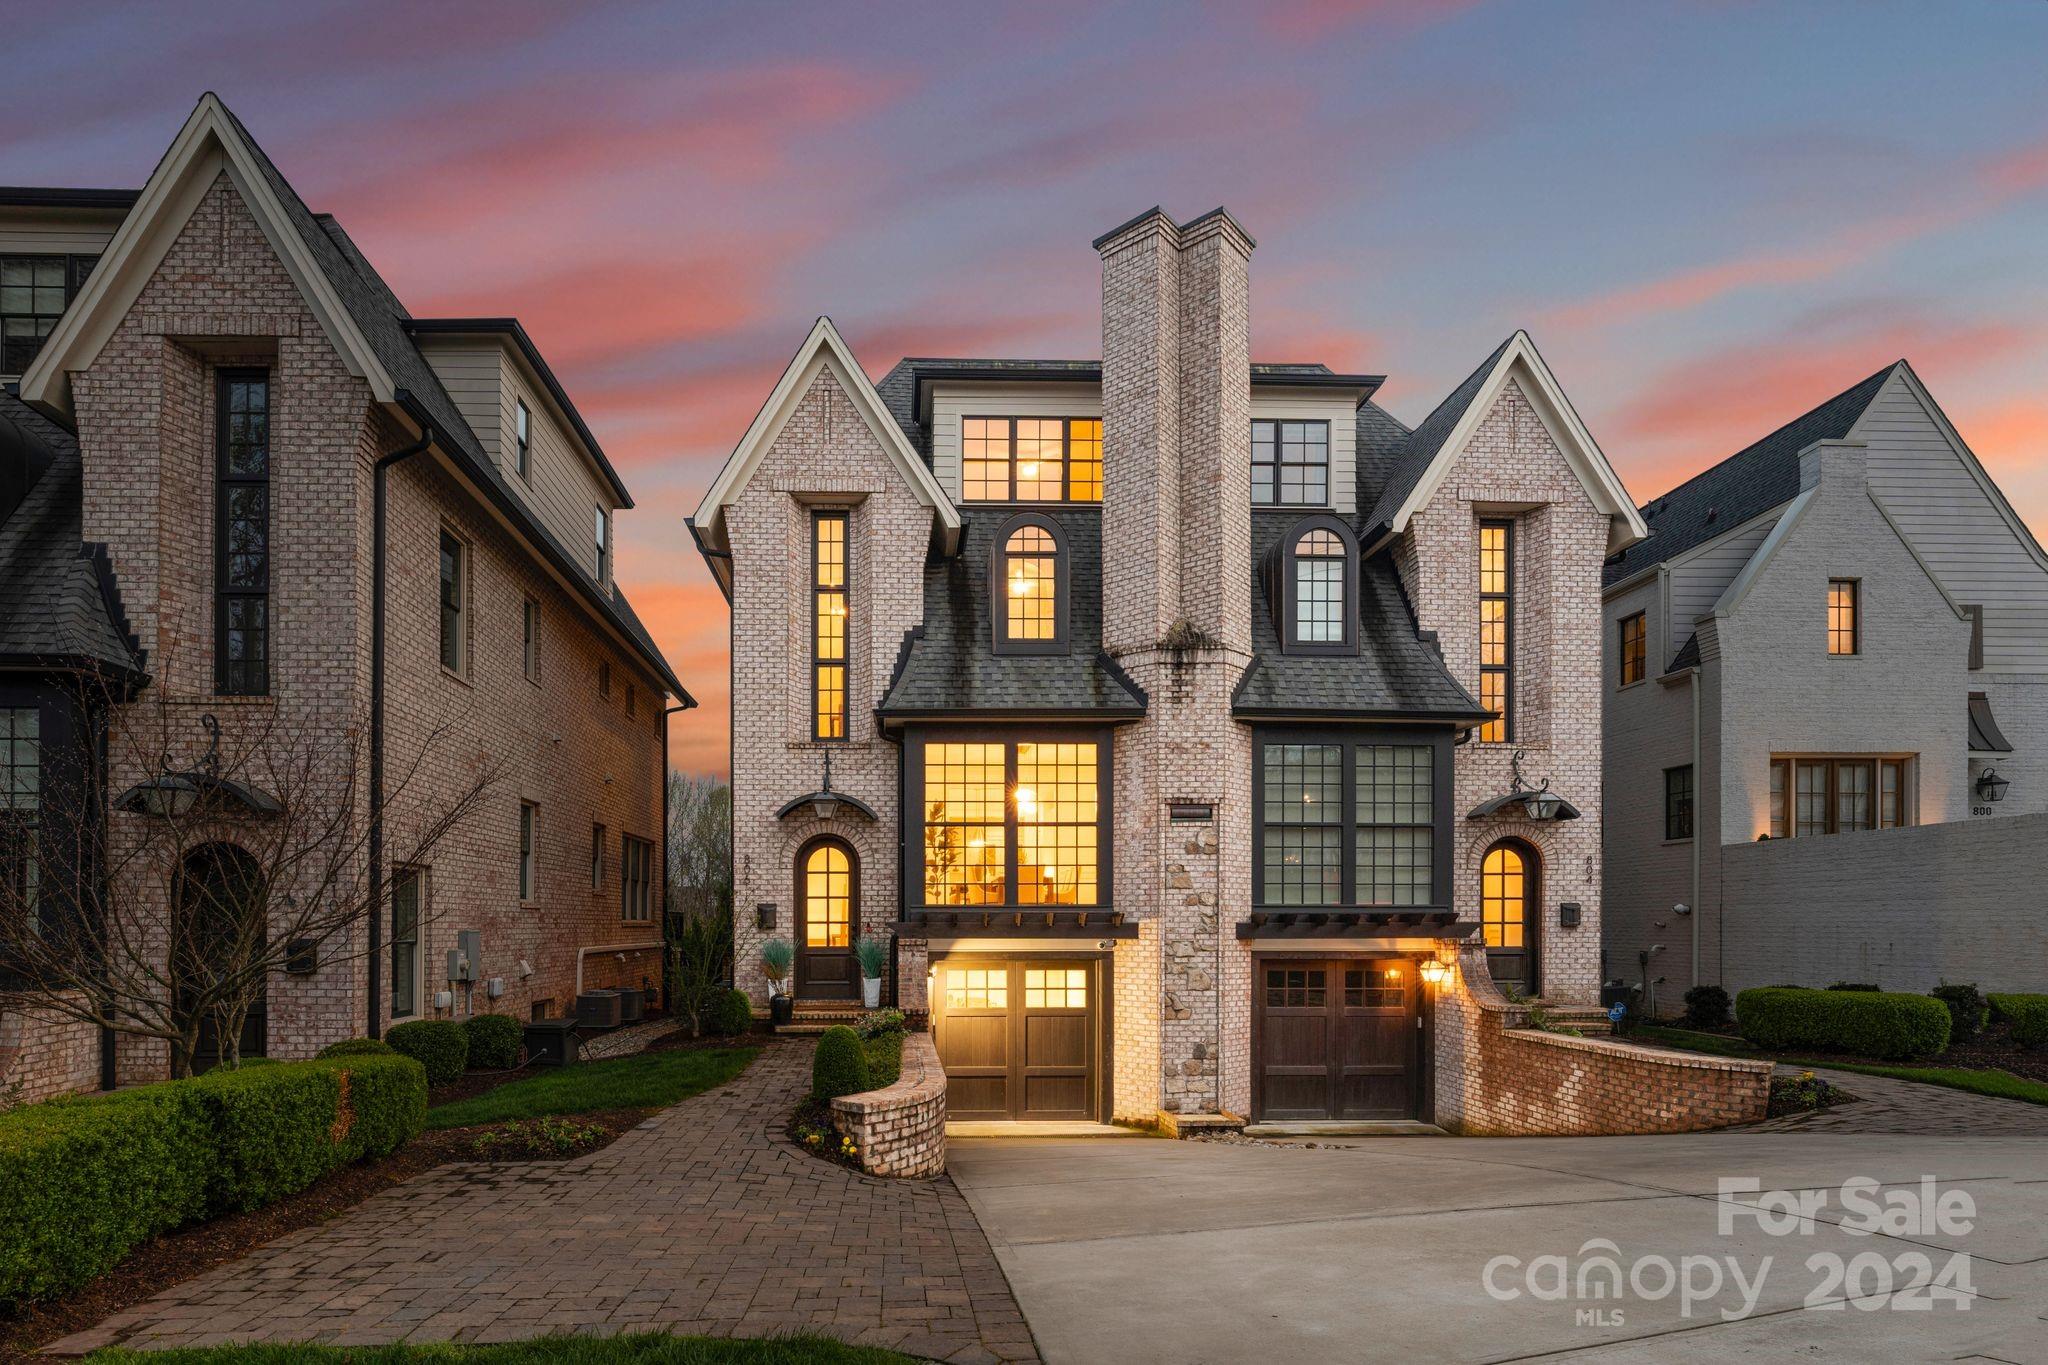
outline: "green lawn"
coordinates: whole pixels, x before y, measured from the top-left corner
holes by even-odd
[[[439,1344],[349,1348],[264,1345],[148,1352],[100,1351],[90,1358],[136,1365],[411,1365],[415,1362],[460,1362],[464,1365],[906,1365],[912,1358],[884,1350],[854,1347],[825,1337],[797,1336],[766,1340],[726,1339],[641,1334],[611,1338],[557,1337],[522,1343],[482,1346]]]
[[[1638,1027],[1631,1036],[1643,1041],[1722,1056],[1775,1060],[1790,1065],[1877,1076],[1940,1086],[1972,1093],[2048,1106],[2048,1085],[1996,1069],[1931,1066],[1900,1066],[1847,1062],[1818,1057],[1776,1057],[1760,1052],[1741,1039],[1675,1028],[1648,1025]]]
[[[427,1129],[443,1129],[532,1118],[619,1109],[664,1107],[737,1078],[758,1053],[758,1048],[738,1047],[706,1050],[666,1050],[545,1070],[478,1095],[429,1109]]]

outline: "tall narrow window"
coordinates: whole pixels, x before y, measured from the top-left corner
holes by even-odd
[[[216,691],[232,695],[264,695],[268,693],[270,552],[269,376],[261,371],[222,371],[218,379],[216,421]]]
[[[625,697],[625,713],[628,718],[633,718],[637,716],[637,685],[629,681],[626,686]]]
[[[600,661],[598,672],[598,689],[600,697],[604,699],[609,699],[612,693],[612,669],[609,661]]]
[[[1064,652],[1067,645],[1066,567],[1062,534],[1055,522],[1037,513],[1023,513],[998,532],[990,570],[995,653],[1003,654],[1044,654]]]
[[[646,922],[652,919],[652,889],[653,847],[650,841],[627,835],[621,835],[621,876],[622,918],[629,922]]]
[[[1343,794],[1343,746],[1339,744],[1267,744],[1263,755],[1263,874],[1262,903],[1268,906],[1335,905],[1342,903],[1344,825],[1346,816]]]
[[[394,1021],[413,1016],[419,1009],[420,969],[420,941],[422,898],[422,878],[418,869],[405,868],[395,871],[391,887],[390,979],[390,1015]]]
[[[1834,579],[1829,582],[1828,615],[1828,654],[1833,655],[1857,655],[1860,651],[1859,628],[1859,581],[1851,579]]]
[[[1665,839],[1670,840],[1685,840],[1693,837],[1694,800],[1693,769],[1690,764],[1665,770]]]
[[[540,609],[537,601],[527,597],[522,603],[522,667],[524,675],[529,681],[538,683],[540,679],[538,651],[538,642]]]
[[[1646,675],[1646,616],[1642,611],[1621,619],[1619,626],[1619,685],[1624,687],[1643,680]]]
[[[606,851],[606,827],[600,823],[593,823],[592,833],[590,872],[590,884],[593,889],[601,889],[603,881],[603,863]]]
[[[532,477],[531,454],[531,434],[530,413],[524,399],[515,400],[514,428],[516,469],[521,478],[530,482]]]
[[[1513,571],[1512,567],[1513,529],[1510,521],[1482,521],[1479,526],[1480,644],[1480,704],[1495,715],[1480,728],[1479,740],[1504,742],[1513,739]]]
[[[847,739],[847,654],[848,596],[847,573],[847,515],[844,511],[816,512],[812,517],[813,651],[813,739],[840,740]]]
[[[594,509],[595,552],[595,575],[600,584],[606,580],[608,565],[608,518],[604,508],[600,506]]]
[[[519,833],[518,891],[521,902],[533,901],[536,894],[537,851],[537,806],[523,801],[520,806]]]
[[[1300,643],[1341,643],[1344,638],[1346,557],[1344,544],[1332,530],[1317,527],[1303,534],[1295,544],[1295,598],[1294,633]]]
[[[1253,421],[1252,430],[1251,494],[1254,505],[1285,505],[1318,506],[1328,503],[1329,434],[1327,422]]]
[[[440,535],[439,599],[440,603],[440,660],[443,667],[458,674],[463,672],[466,659],[466,545],[448,529],[443,528]]]
[[[965,501],[1100,502],[1102,483],[1102,425],[1100,419],[970,417],[962,419],[962,492]]]
[[[40,738],[38,709],[34,707],[0,708],[0,916],[15,917],[31,926],[37,925],[39,877]]]
[[[1435,861],[1434,750],[1427,745],[1358,745],[1355,750],[1356,903],[1366,905],[1423,906],[1433,902]]]

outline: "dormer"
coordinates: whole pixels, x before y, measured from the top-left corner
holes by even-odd
[[[58,188],[0,188],[0,388],[13,388],[84,283],[138,196],[137,191]]]

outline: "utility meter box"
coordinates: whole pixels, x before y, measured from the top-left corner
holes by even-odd
[[[462,930],[457,933],[457,951],[463,955],[468,968],[467,972],[461,979],[471,981],[479,980],[482,975],[482,953],[480,932],[473,930]]]

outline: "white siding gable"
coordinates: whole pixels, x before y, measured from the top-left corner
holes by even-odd
[[[932,470],[948,497],[961,501],[962,418],[969,417],[1100,419],[1102,415],[1100,387],[1093,384],[1033,384],[969,383],[934,385],[932,399]]]

